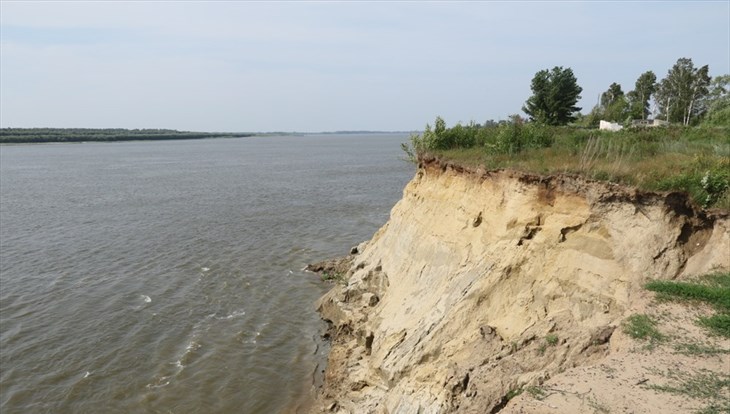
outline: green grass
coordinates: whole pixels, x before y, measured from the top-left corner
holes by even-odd
[[[698,323],[716,334],[730,338],[730,272],[721,272],[703,276],[693,281],[684,282],[660,280],[652,281],[646,284],[646,288],[657,293],[657,298],[661,300],[676,300],[706,303],[714,307],[717,313],[708,317],[699,317]]]
[[[537,351],[540,356],[543,356],[545,353],[547,349],[547,345],[543,343],[544,344],[539,345]]]
[[[707,405],[698,412],[705,413],[711,413],[730,412],[730,400],[727,399],[730,392],[730,375],[718,373],[706,370],[701,370],[694,373],[690,373],[683,371],[670,370],[662,374],[670,380],[669,384],[659,385],[648,385],[647,387],[656,391],[686,396],[695,399],[702,400]]]
[[[511,390],[506,394],[505,398],[507,402],[518,396],[523,392],[523,389],[522,388],[519,388]]]
[[[682,342],[674,344],[674,348],[677,353],[685,355],[698,356],[711,356],[723,354],[730,354],[730,349],[725,349],[700,343],[692,342]]]
[[[558,336],[555,334],[548,334],[545,339],[548,345],[553,346],[557,345],[558,341]]]
[[[666,337],[657,330],[657,323],[653,318],[648,315],[642,314],[637,314],[629,316],[624,322],[623,327],[623,332],[635,339],[648,340],[653,344],[663,341]]]
[[[708,317],[699,317],[699,324],[707,328],[711,331],[719,335],[730,338],[730,315],[726,314],[718,314]]]
[[[543,388],[535,386],[530,386],[525,389],[525,390],[531,397],[537,400],[542,400],[546,398],[547,394]]]
[[[628,129],[617,132],[610,132],[572,127],[547,127],[530,124],[516,125],[510,123],[489,128],[472,126],[445,129],[442,141],[435,132],[412,137],[411,146],[413,153],[434,155],[443,160],[466,166],[494,169],[506,168],[541,174],[569,173],[581,175],[591,179],[614,182],[633,186],[650,191],[686,191],[699,206],[730,209],[730,127],[707,128],[674,126],[666,128]],[[474,136],[465,138],[469,133]]]
[[[324,281],[342,284],[346,284],[346,275],[345,273],[337,272],[330,272],[324,271],[321,276],[321,280]]]

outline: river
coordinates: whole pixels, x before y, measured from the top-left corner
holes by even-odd
[[[401,159],[400,143],[406,141],[406,134],[325,134],[202,140],[0,146],[0,410],[4,413],[277,413],[293,406],[311,391],[313,378],[321,371],[326,351],[319,337],[324,327],[312,305],[330,286],[302,270],[307,263],[347,253],[350,247],[369,238],[384,223],[415,168]]]

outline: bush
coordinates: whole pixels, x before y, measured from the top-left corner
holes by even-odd
[[[446,127],[445,121],[437,116],[433,128],[427,124],[422,135],[412,135],[410,146],[404,144],[403,149],[409,156],[413,153],[417,154],[426,151],[436,151],[482,147],[490,154],[516,154],[524,150],[549,147],[554,143],[553,132],[550,128],[533,123],[525,123],[518,115],[513,115],[510,120],[494,125],[481,126],[472,122],[466,125],[459,123],[450,128]]]

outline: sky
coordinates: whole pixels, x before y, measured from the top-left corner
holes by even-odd
[[[420,130],[439,115],[449,124],[500,120],[518,112],[530,94],[530,81],[536,72],[556,66],[571,67],[583,91],[579,104],[587,114],[611,83],[619,82],[627,93],[641,73],[651,69],[661,80],[678,58],[690,57],[697,66],[708,65],[712,76],[730,73],[730,1],[583,1],[383,2],[125,1],[44,2],[0,0],[0,127],[166,128],[183,130],[232,132],[377,130],[388,131]]]

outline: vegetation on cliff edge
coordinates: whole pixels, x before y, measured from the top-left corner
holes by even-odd
[[[618,132],[602,131],[577,127],[561,127],[542,125],[514,116],[508,121],[492,125],[458,124],[448,129],[443,120],[437,117],[434,127],[427,125],[423,134],[411,136],[411,142],[402,147],[413,160],[425,154],[431,154],[443,160],[467,166],[491,169],[507,168],[542,174],[568,173],[581,175],[594,180],[614,182],[652,191],[685,191],[701,206],[730,209],[730,127],[686,127],[677,125],[657,128],[626,128]]]

